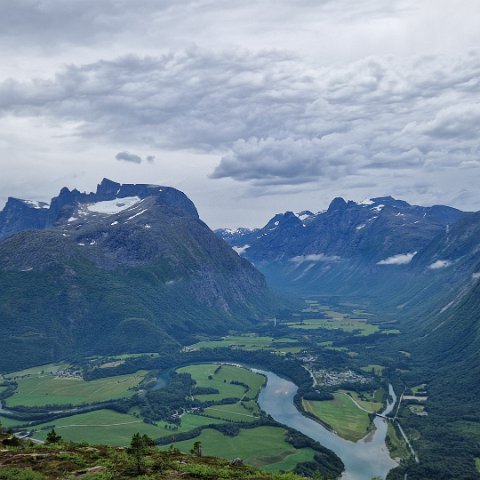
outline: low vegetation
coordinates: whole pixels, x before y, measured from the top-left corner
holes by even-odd
[[[176,449],[163,452],[154,447],[150,438],[138,434],[133,436],[128,449],[57,442],[42,446],[34,446],[30,442],[18,441],[17,445],[7,446],[10,436],[0,434],[0,440],[3,444],[0,454],[0,480],[56,480],[60,478],[72,480],[129,480],[133,479],[152,480],[234,479],[251,480],[299,480],[303,477],[292,474],[274,474],[258,470],[254,467],[244,465],[242,460],[231,462],[203,455],[201,450],[192,455],[179,453]]]

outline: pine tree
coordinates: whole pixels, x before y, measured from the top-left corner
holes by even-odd
[[[144,473],[145,469],[145,463],[144,458],[149,448],[153,447],[155,444],[154,440],[146,435],[140,435],[140,433],[135,433],[132,438],[129,446],[128,452],[134,459],[138,475]]]
[[[47,444],[51,444],[58,443],[61,441],[62,437],[56,433],[54,429],[52,427],[52,430],[47,434],[46,441]]]

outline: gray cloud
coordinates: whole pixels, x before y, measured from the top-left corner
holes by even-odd
[[[27,82],[8,80],[0,84],[0,113],[31,117],[43,117],[59,122],[69,122],[77,124],[75,135],[93,140],[116,143],[125,142],[156,148],[183,149],[217,154],[220,160],[211,178],[228,178],[259,185],[295,185],[324,179],[337,179],[363,172],[393,169],[413,172],[420,168],[448,168],[478,163],[479,146],[476,131],[480,110],[475,100],[480,93],[480,53],[476,50],[451,59],[445,56],[428,56],[402,62],[380,57],[370,58],[342,66],[317,66],[287,53],[267,51],[259,52],[232,50],[219,53],[195,48],[158,57],[127,56],[111,61],[100,61],[82,66],[71,65],[58,72],[53,79],[40,78]]]
[[[116,160],[121,161],[133,163],[137,164],[141,164],[143,162],[143,158],[140,156],[133,153],[131,153],[127,151],[121,151],[115,155]],[[155,159],[155,156],[151,155],[149,155],[145,157],[145,161],[150,162],[148,163],[153,163]]]
[[[124,161],[138,164],[142,163],[142,159],[139,155],[133,154],[127,151],[123,151],[118,153],[117,153],[115,157],[117,161]]]
[[[273,29],[287,18],[292,22],[326,18],[342,22],[349,22],[359,18],[363,20],[379,18],[401,13],[411,8],[412,2],[408,0],[392,0],[387,4],[381,0],[325,0],[320,3],[309,0],[299,0],[293,4],[287,0],[265,0],[260,4],[252,0],[246,0],[236,5],[227,0],[183,0],[179,2],[175,0],[136,0],[133,8],[130,0],[70,0],[66,2],[59,0],[16,0],[12,2],[3,2],[0,20],[0,37],[5,41],[28,43],[61,49],[67,44],[81,44],[97,42],[102,40],[107,41],[127,35],[133,31],[141,31],[143,36],[157,36],[164,32],[165,38],[172,34],[174,29],[190,28],[192,34],[211,28],[212,20],[221,23],[227,23],[230,27],[239,28],[238,18],[249,17],[253,11],[263,25],[266,21]]]

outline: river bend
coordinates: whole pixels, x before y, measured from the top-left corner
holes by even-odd
[[[374,477],[385,479],[389,471],[398,465],[390,456],[385,441],[387,430],[387,421],[377,416],[374,421],[376,429],[361,440],[354,442],[348,441],[340,437],[317,422],[301,414],[293,403],[293,399],[298,389],[296,385],[289,381],[282,378],[271,372],[255,369],[255,371],[266,376],[268,380],[265,386],[260,393],[258,401],[261,409],[271,416],[276,421],[299,431],[337,454],[345,464],[345,470],[341,480],[370,480]],[[396,396],[390,384],[390,392],[393,402],[389,403],[383,414],[391,413],[396,401]]]

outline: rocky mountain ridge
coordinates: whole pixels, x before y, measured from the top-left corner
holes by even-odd
[[[419,252],[426,248],[435,237],[444,233],[460,220],[470,214],[447,206],[424,207],[413,205],[389,196],[374,198],[358,203],[335,197],[327,210],[314,214],[308,210],[297,214],[290,211],[276,215],[262,228],[249,231],[238,230],[234,235],[220,229],[217,233],[260,269],[275,286],[306,291],[332,293],[341,290],[356,290],[359,282],[365,283],[365,278],[375,277],[381,281],[385,273],[391,274],[393,269],[400,273],[410,264]]]

